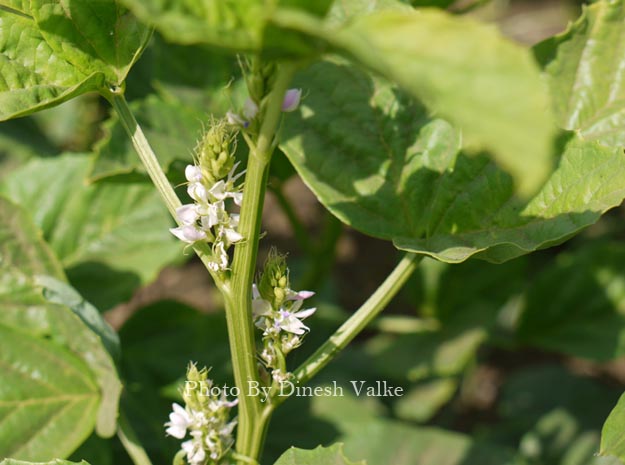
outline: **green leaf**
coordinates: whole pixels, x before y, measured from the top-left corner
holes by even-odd
[[[0,338],[2,349],[0,353],[0,370],[3,380],[0,390],[0,455],[17,457],[29,460],[42,460],[51,456],[65,456],[72,452],[90,433],[94,425],[99,401],[99,389],[86,363],[67,350],[49,341],[6,327],[0,320]]]
[[[105,0],[94,3],[86,0],[33,0],[28,11],[29,17],[0,10],[0,16],[3,26],[0,30],[0,41],[3,51],[0,62],[0,121],[28,114],[63,102],[83,93],[121,85],[130,67],[139,56],[149,37],[149,29],[138,24],[115,0]],[[14,8],[19,2],[10,2]]]
[[[82,321],[87,327],[101,339],[104,346],[113,359],[118,359],[120,355],[119,338],[117,334],[113,329],[102,317],[96,308],[88,302],[84,300],[80,294],[70,286],[56,279],[49,276],[35,276],[35,283],[43,289],[43,297],[50,302],[64,305],[72,310]]]
[[[79,462],[72,462],[64,460],[58,459],[46,462],[38,462],[36,463],[19,460],[11,459],[7,458],[0,462],[0,465],[90,465],[86,461],[82,460]]]
[[[0,7],[6,7],[10,11],[20,13],[29,17],[30,13],[30,0],[0,0]]]
[[[563,128],[578,131],[584,139],[597,140],[612,146],[625,146],[625,134],[622,130],[625,119],[625,83],[621,77],[622,69],[625,64],[625,3],[620,0],[612,1],[602,0],[585,7],[581,17],[564,32],[543,42],[535,47],[535,53],[538,59],[543,65],[549,80],[556,115]]]
[[[414,10],[398,7],[397,11],[387,10],[358,16],[341,27],[330,27],[309,17],[282,15],[277,20],[282,27],[290,27],[325,40],[335,49],[394,82],[425,104],[430,111],[462,129],[470,147],[488,149],[500,165],[512,174],[520,192],[526,196],[535,191],[545,179],[552,165],[551,150],[555,133],[555,122],[550,110],[550,101],[538,67],[528,50],[502,37],[495,28],[464,17],[459,17],[434,9]]]
[[[43,39],[33,20],[0,10],[0,19],[3,23],[0,33],[0,42],[5,50],[0,59],[0,120],[5,120],[24,115],[61,103],[85,92],[96,90],[103,85],[103,75],[86,75],[61,58],[56,56],[51,48]],[[36,68],[39,63],[44,65],[40,68]]]
[[[45,337],[52,335],[53,315],[59,315],[60,330],[71,331],[77,328],[64,328],[63,319],[72,313],[57,305],[47,303],[31,281],[33,274],[48,273],[63,279],[62,270],[30,219],[20,208],[0,198],[0,318],[0,375],[4,381],[0,385],[0,456],[16,456],[37,461],[55,455],[66,456],[89,435],[95,423],[100,393],[92,372],[79,356]]]
[[[153,24],[164,37],[173,42],[183,44],[207,44],[232,50],[257,51],[262,48],[263,34],[268,19],[276,8],[299,9],[307,11],[314,15],[324,15],[331,3],[331,0],[322,0],[313,2],[302,0],[280,0],[273,2],[258,0],[209,0],[199,3],[193,0],[182,0],[175,2],[164,2],[160,0],[122,0],[139,18],[148,23]]]
[[[93,374],[100,389],[96,405],[98,409],[97,432],[103,436],[111,436],[116,430],[117,409],[121,388],[114,363],[105,347],[107,338],[109,345],[114,344],[116,337],[101,319],[97,311],[84,301],[68,286],[59,280],[65,279],[56,260],[41,238],[34,224],[20,208],[0,198],[0,252],[0,270],[3,276],[0,282],[0,324],[9,329],[41,338],[52,339],[54,343],[72,352],[89,365],[88,371]],[[55,287],[52,289],[43,289],[42,284]],[[50,273],[55,277],[43,276],[39,273]],[[73,305],[71,309],[59,303]],[[99,332],[92,332],[89,328],[97,328]]]
[[[561,157],[558,166],[538,194],[525,204],[515,198],[511,179],[486,157],[468,157],[459,152],[460,134],[444,120],[429,118],[424,108],[384,81],[372,78],[351,66],[329,62],[314,65],[296,79],[296,84],[309,92],[298,113],[289,115],[282,131],[281,147],[305,182],[329,210],[344,222],[365,233],[392,241],[400,249],[428,255],[443,261],[460,262],[474,255],[495,262],[501,262],[563,241],[598,219],[603,212],[620,204],[625,194],[625,157],[621,151],[571,137],[560,142]]]
[[[468,436],[435,428],[412,428],[401,423],[382,420],[378,420],[356,426],[345,436],[341,438],[345,445],[346,454],[355,457],[364,457],[368,465],[412,465],[416,463],[427,465],[507,465],[518,464],[510,450],[485,443],[473,440]]]
[[[44,39],[57,56],[63,58],[86,75],[103,74],[106,83],[110,86],[122,84],[130,68],[139,57],[150,36],[149,29],[136,21],[126,8],[122,7],[117,0],[101,0],[97,2],[86,0],[31,0],[31,12]]]
[[[151,184],[106,184],[86,185],[85,181],[91,161],[89,157],[82,155],[65,155],[54,159],[34,160],[15,172],[0,185],[0,190],[27,210],[43,232],[46,239],[72,277],[81,275],[73,272],[78,269],[91,275],[97,270],[104,275],[100,278],[107,281],[130,274],[136,278],[123,281],[130,287],[122,288],[112,303],[128,298],[139,281],[144,283],[154,278],[163,266],[179,258],[181,248],[168,231],[172,221]],[[95,289],[87,287],[84,296],[99,306],[98,301],[111,302],[112,297],[107,289]]]
[[[458,386],[458,382],[454,379],[450,378],[442,378],[440,379],[435,379],[420,383],[408,390],[405,395],[398,399],[395,405],[394,411],[398,418],[412,421],[425,422],[435,415],[438,410],[449,401],[455,392]]]
[[[421,465],[509,465],[516,463],[511,450],[491,443],[471,439],[469,436],[432,427],[412,427],[404,423],[386,420],[372,415],[366,406],[365,399],[356,397],[346,389],[345,397],[313,397],[312,408],[316,419],[322,419],[339,429],[341,433],[334,441],[344,442],[347,456],[366,460],[367,465],[412,465],[417,463]],[[360,405],[360,415],[350,414],[356,405]],[[310,418],[303,418],[300,426],[304,429],[309,422]]]
[[[35,225],[30,217],[25,211],[4,198],[0,196],[0,267],[8,269],[12,268],[17,269],[26,275],[48,275],[64,281],[65,276],[62,268],[50,247],[43,241],[41,233]]]
[[[625,246],[619,243],[601,242],[570,253],[560,254],[552,264],[537,275],[527,291],[525,298],[526,302],[518,330],[519,337],[523,343],[584,358],[600,361],[605,361],[620,357],[625,354],[625,315],[623,311],[625,304],[625,274],[621,266],[625,258]]]
[[[625,443],[623,433],[625,426],[625,394],[620,397],[617,404],[608,417],[603,427],[601,434],[601,442],[599,455],[604,456],[611,456],[618,457],[621,461],[625,461]]]
[[[344,457],[342,444],[336,444],[326,448],[319,445],[315,450],[308,450],[298,449],[294,447],[288,450],[276,461],[274,465],[366,465],[364,461],[353,462]]]

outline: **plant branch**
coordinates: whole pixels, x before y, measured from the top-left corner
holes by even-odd
[[[182,205],[178,197],[164,173],[156,156],[130,109],[121,89],[102,91],[104,97],[111,103],[117,114],[148,174],[160,195],[173,218],[180,224],[176,214],[176,209]],[[209,267],[212,253],[210,247],[205,243],[199,242],[193,245],[194,250],[213,278],[216,284],[224,294],[230,293],[228,284],[221,275],[211,271]]]
[[[306,361],[294,372],[295,382],[300,383],[306,383],[331,361],[381,312],[397,293],[416,269],[421,257],[411,253],[407,253],[387,278],[360,308]],[[280,403],[281,397],[275,400]]]

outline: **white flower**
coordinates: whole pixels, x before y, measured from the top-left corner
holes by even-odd
[[[192,431],[191,435],[193,439],[186,441],[182,443],[182,449],[186,452],[187,456],[187,460],[190,465],[198,465],[203,463],[206,458],[206,454],[202,442],[202,431]]]
[[[190,197],[197,202],[202,203],[208,203],[208,194],[206,189],[201,182],[194,182],[189,184],[187,188],[187,192]]]
[[[188,204],[180,206],[176,210],[176,215],[180,221],[185,225],[191,225],[196,223],[199,218],[198,208],[196,204]]]
[[[298,335],[303,334],[310,329],[300,321],[315,313],[316,308],[312,308],[303,310],[299,310],[304,301],[300,300],[295,302],[290,310],[282,308],[277,312],[277,316],[275,318],[275,324],[282,330]]]
[[[249,121],[253,120],[256,116],[258,112],[259,109],[257,104],[249,97],[245,100],[245,101],[243,105],[243,116]]]
[[[169,231],[175,236],[179,239],[187,243],[192,244],[199,241],[207,239],[206,233],[202,230],[198,228],[194,225],[184,225],[176,228],[170,228]]]
[[[278,369],[274,369],[272,372],[272,377],[274,381],[278,383],[282,383],[290,379],[291,373],[285,373]]]
[[[169,416],[170,421],[164,425],[167,426],[166,433],[178,439],[182,439],[186,435],[186,431],[192,423],[191,417],[185,409],[176,403],[172,403],[173,412]]]
[[[297,109],[299,105],[301,99],[302,89],[289,89],[285,94],[281,109],[284,112],[291,112]]]
[[[195,165],[187,165],[185,169],[185,176],[188,182],[193,183],[202,181],[202,175],[200,167],[199,167]]]
[[[239,126],[246,127],[250,124],[244,120],[241,116],[229,110],[226,114],[226,118],[229,124],[233,125],[234,126]]]

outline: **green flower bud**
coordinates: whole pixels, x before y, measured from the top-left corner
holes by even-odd
[[[196,157],[202,172],[203,177],[207,183],[206,187],[209,188],[219,180],[225,178],[232,169],[235,163],[236,139],[236,133],[231,125],[227,123],[225,119],[219,120],[211,118],[208,130],[206,130],[196,148]]]
[[[274,309],[278,309],[286,297],[286,290],[289,284],[288,273],[285,256],[277,253],[276,249],[272,248],[265,264],[258,288],[262,298],[271,303]]]
[[[208,379],[208,371],[206,367],[199,371],[194,363],[190,363],[187,372],[185,384],[182,394],[183,399],[188,406],[195,410],[201,410],[203,404],[206,400],[204,394],[210,387],[210,382]]]

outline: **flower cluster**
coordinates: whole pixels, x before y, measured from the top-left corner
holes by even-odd
[[[256,326],[263,331],[263,348],[260,357],[266,368],[270,370],[274,381],[279,382],[286,380],[290,375],[286,369],[285,356],[294,349],[300,346],[304,336],[310,329],[301,321],[315,313],[316,308],[302,309],[304,301],[313,296],[315,292],[307,291],[301,291],[297,292],[290,289],[288,271],[285,258],[272,250],[268,258],[258,286],[254,285],[252,291],[253,296],[252,307]]]
[[[229,111],[226,116],[228,122],[232,125],[245,128],[248,128],[258,114],[259,110],[258,104],[249,96],[244,103],[240,114]],[[280,109],[284,112],[294,112],[298,107],[301,99],[302,89],[290,89],[286,92]]]
[[[169,229],[179,239],[190,244],[201,241],[212,243],[213,260],[211,264],[211,271],[223,271],[227,269],[229,261],[227,251],[231,244],[241,241],[243,238],[237,230],[239,215],[230,213],[226,209],[226,202],[230,200],[235,204],[240,206],[242,201],[242,188],[235,183],[245,172],[235,174],[238,165],[235,161],[236,135],[231,126],[224,121],[213,121],[196,148],[195,158],[197,163],[186,166],[185,173],[188,195],[193,199],[194,203],[183,205],[175,211],[181,226]]]
[[[170,421],[165,424],[167,434],[178,439],[184,439],[188,432],[190,439],[182,443],[181,447],[185,454],[188,465],[218,465],[233,445],[233,431],[236,425],[236,420],[229,421],[230,410],[238,401],[228,401],[223,393],[220,397],[214,393],[212,380],[207,377],[208,371],[205,367],[199,372],[194,364],[190,364],[187,373],[187,379],[183,393],[185,407],[173,403],[173,412],[169,415]]]

